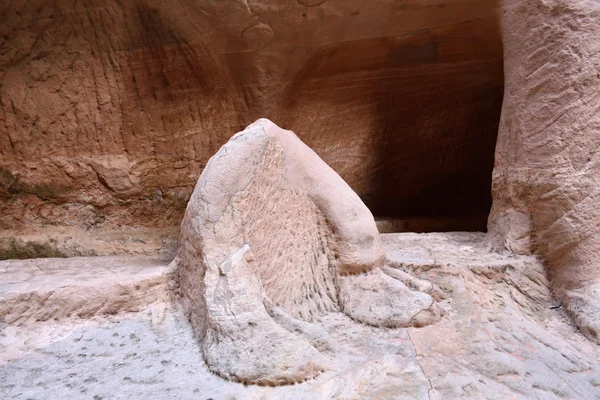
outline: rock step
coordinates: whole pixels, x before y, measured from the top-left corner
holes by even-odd
[[[436,232],[434,233],[389,233],[380,235],[382,243],[386,251],[387,262],[389,266],[410,270],[425,270],[446,265],[460,266],[468,268],[500,268],[507,265],[516,266],[537,262],[536,258],[532,256],[522,256],[507,252],[503,253],[493,252],[483,232]]]
[[[46,258],[22,260],[10,260],[0,261],[0,323],[18,326],[51,319],[56,320],[71,317],[87,318],[97,315],[107,315],[122,312],[133,312],[143,310],[148,304],[158,301],[166,301],[169,297],[169,282],[172,275],[169,265],[170,258],[108,256],[102,257]]]

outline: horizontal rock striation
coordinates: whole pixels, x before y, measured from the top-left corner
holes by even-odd
[[[81,3],[66,1],[14,0],[0,6],[0,230],[23,225],[83,225],[85,229],[122,226],[169,227],[178,225],[197,178],[209,159],[230,136],[261,116],[294,131],[348,182],[376,215],[450,215],[480,211],[487,214],[490,205],[489,182],[502,93],[502,51],[495,0],[436,0],[419,4],[409,1],[241,1],[220,2],[180,0],[169,3],[147,0],[118,3],[102,0]]]

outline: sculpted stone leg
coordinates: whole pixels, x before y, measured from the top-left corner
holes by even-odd
[[[339,277],[339,298],[342,311],[353,319],[369,325],[394,328],[411,326],[422,326],[435,322],[439,317],[434,301],[431,296],[425,293],[410,290],[400,281],[383,273],[381,269],[377,268],[367,273],[359,275],[347,275]]]
[[[204,356],[211,370],[226,378],[246,382],[274,385],[304,381],[317,375],[324,369],[321,355],[314,347],[304,340],[293,335],[274,322],[267,312],[263,304],[263,289],[252,265],[255,262],[248,245],[231,254],[218,268],[208,268],[204,280],[206,287],[205,292],[207,312],[207,328],[203,346]]]
[[[292,132],[281,129],[268,120],[259,120],[234,137],[209,161],[200,178],[188,205],[182,225],[182,237],[177,259],[184,307],[203,345],[205,358],[211,369],[224,377],[246,382],[265,384],[279,384],[297,382],[313,377],[323,369],[322,353],[336,348],[329,337],[315,322],[324,314],[342,311],[357,321],[376,326],[392,327],[428,324],[439,318],[432,298],[427,294],[409,290],[401,281],[383,273],[381,268],[385,262],[385,255],[372,214],[346,183]]]
[[[490,216],[489,231],[497,246],[523,253],[538,250],[549,266],[554,292],[582,330],[588,337],[600,343],[600,151],[600,27],[600,3],[594,0],[576,0],[567,2],[559,0],[506,0],[504,6],[505,96],[499,133],[493,182],[494,205]]]

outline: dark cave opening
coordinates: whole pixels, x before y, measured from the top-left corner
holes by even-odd
[[[388,220],[386,230],[421,232],[444,231],[486,231],[487,219],[492,204],[491,183],[495,148],[503,94],[503,85],[493,85],[479,90],[467,91],[450,87],[436,96],[425,96],[412,102],[404,102],[401,95],[388,98],[386,108],[398,110],[387,117],[383,143],[377,156],[381,161],[381,167],[375,180],[370,195],[363,198],[377,219]],[[435,78],[430,84],[436,85]]]
[[[487,220],[492,203],[491,188],[495,148],[502,106],[504,88],[503,53],[499,37],[489,37],[486,45],[479,41],[463,43],[458,40],[464,33],[458,29],[450,29],[433,39],[429,37],[414,38],[410,41],[420,43],[400,46],[398,52],[400,73],[396,74],[382,86],[377,100],[379,120],[377,137],[381,138],[375,148],[374,156],[378,159],[378,167],[373,177],[369,192],[363,193],[363,200],[378,220],[386,221],[381,229],[393,232],[487,231]],[[468,29],[470,35],[482,35],[481,26],[470,25],[462,28]],[[430,40],[437,43],[431,57],[422,58],[423,49],[430,50]]]
[[[412,19],[402,10],[397,10],[393,25],[382,35],[356,37],[351,40],[333,41],[317,46],[295,47],[279,52],[286,58],[302,54],[300,67],[293,75],[273,107],[259,110],[249,119],[265,116],[296,133],[345,179],[378,219],[388,220],[387,228],[396,231],[430,232],[435,231],[485,231],[492,202],[491,185],[495,148],[504,92],[503,52],[499,23],[499,10],[495,1],[489,1],[478,13],[462,9],[451,14],[443,13],[445,24],[427,12],[415,12]],[[239,77],[252,70],[257,54],[243,53],[230,63]]]
[[[494,85],[474,92],[462,91],[458,88],[448,88],[447,92],[436,96],[424,97],[409,103],[403,101],[401,95],[388,98],[386,108],[399,110],[387,117],[383,143],[377,156],[381,161],[381,167],[373,184],[371,195],[364,196],[363,200],[371,210],[377,219],[387,221],[384,230],[395,232],[405,231],[418,232],[449,231],[486,231],[488,215],[492,204],[491,185],[495,148],[503,94],[503,85]]]
[[[453,23],[437,25],[428,20],[422,21],[422,28],[394,35],[334,43],[314,51],[295,78],[283,102],[285,113],[271,117],[295,132],[345,179],[361,198],[378,220],[385,220],[388,231],[434,232],[453,231],[485,231],[492,202],[491,185],[495,149],[504,91],[503,49],[497,13],[493,12],[477,18],[461,18],[457,14]]]

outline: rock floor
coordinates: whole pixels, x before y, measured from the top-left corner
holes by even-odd
[[[279,387],[248,386],[223,380],[208,371],[188,322],[177,306],[168,301],[168,269],[166,260],[116,257],[0,261],[0,398],[13,399],[392,399],[600,399],[600,348],[582,336],[550,294],[544,268],[536,258],[489,252],[481,233],[414,234],[382,234],[390,266],[437,285],[448,297],[441,304],[447,313],[438,324],[421,328],[381,329],[358,324],[339,314],[324,315],[321,324],[339,345],[327,372],[306,383]],[[52,299],[73,300],[87,312],[66,312]]]

